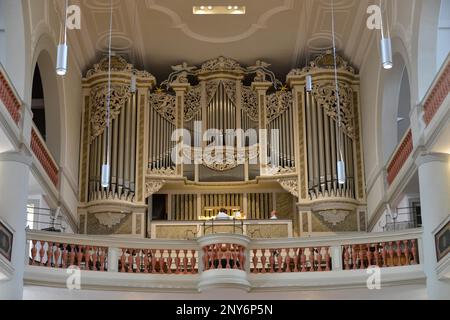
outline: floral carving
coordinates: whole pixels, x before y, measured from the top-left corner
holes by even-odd
[[[171,176],[175,176],[176,174],[175,170],[172,168],[153,168],[155,169],[150,169],[148,170],[148,174],[154,176],[165,176],[163,177]]]
[[[164,180],[152,180],[150,181],[146,181],[146,189],[145,198],[147,198],[152,195],[159,191],[164,186],[165,182]]]
[[[304,68],[300,68],[294,69],[289,72],[288,76],[296,76],[303,75],[309,72],[319,69],[334,69],[334,58],[333,54],[331,50],[327,50],[326,52],[318,56],[312,61],[311,60],[310,65]],[[345,71],[355,74],[355,70],[348,62],[341,57],[342,56],[336,55],[336,66],[338,70]]]
[[[99,213],[95,214],[95,216],[98,220],[100,224],[109,227],[107,228],[111,228],[116,225],[120,223],[122,219],[126,216],[125,214],[117,213],[112,213],[109,212],[105,213]]]
[[[242,86],[242,109],[246,112],[248,117],[253,121],[258,122],[259,120],[258,101],[257,97],[257,93],[250,88],[246,86]]]
[[[191,121],[195,116],[197,113],[201,111],[201,89],[200,85],[195,87],[191,88],[188,92],[185,97],[184,117],[184,121],[187,122]]]
[[[329,211],[322,211],[318,213],[324,220],[325,221],[335,226],[340,223],[343,222],[350,213],[351,212],[340,210],[331,210]]]
[[[90,100],[91,106],[91,142],[98,136],[102,134],[106,126],[107,99],[108,95],[108,87],[103,85],[91,90]],[[122,108],[130,96],[130,90],[129,86],[113,84],[111,87],[110,102],[110,121],[114,120],[119,115]]]
[[[114,56],[111,56],[111,71],[114,72],[132,72],[133,68],[134,67],[125,60],[125,59],[120,56],[116,55],[112,55]],[[87,72],[87,76],[88,78],[98,73],[104,72],[108,72],[109,68],[109,58],[110,57],[106,56],[102,59],[101,59],[99,63],[95,64],[94,65],[93,69],[91,69]]]
[[[150,95],[150,107],[157,111],[160,115],[171,123],[175,125],[175,97],[169,94],[162,92],[156,92]]]
[[[268,122],[270,122],[282,114],[292,106],[293,97],[291,91],[280,91],[267,96],[267,110],[266,108],[267,118]]]
[[[278,182],[282,187],[284,189],[289,192],[296,197],[300,196],[299,195],[298,186],[298,178],[296,177],[291,177],[289,178],[279,179]]]
[[[208,61],[203,64],[200,71],[202,72],[219,71],[234,71],[243,70],[243,69],[238,62],[230,58],[226,58],[226,57],[221,56],[219,57]]]
[[[332,82],[324,82],[313,85],[312,93],[318,104],[320,106],[324,108],[327,115],[336,121],[338,117],[337,110],[337,102],[336,85]],[[353,90],[350,87],[343,83],[339,83],[339,96],[340,104],[342,127],[343,132],[347,134],[350,138],[354,138],[354,115],[352,105]]]

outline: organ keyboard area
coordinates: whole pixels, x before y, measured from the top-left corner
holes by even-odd
[[[332,53],[325,52],[304,68],[291,70],[285,84],[278,80],[265,62],[257,61],[255,65],[244,67],[233,59],[221,57],[210,60],[197,67],[184,63],[173,67],[168,79],[157,84],[156,80],[149,72],[137,70],[120,56],[112,56],[110,130],[106,124],[108,59],[104,58],[89,71],[83,81],[83,116],[80,165],[80,233],[111,234],[166,238],[188,238],[198,234],[202,222],[217,221],[222,210],[230,220],[219,223],[232,224],[242,220],[248,236],[270,237],[299,236],[365,230],[365,197],[359,117],[359,77],[349,63],[338,56],[339,93],[335,89]],[[336,166],[340,154],[344,159],[347,174],[344,183],[338,183]],[[105,188],[101,183],[101,167],[109,160],[111,171],[109,184]],[[305,75],[313,75],[313,89],[305,91]],[[341,127],[337,122],[337,93],[341,104]],[[277,221],[270,219],[276,211]],[[112,141],[108,150],[107,138]]]

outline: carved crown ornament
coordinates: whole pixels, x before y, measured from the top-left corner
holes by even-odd
[[[133,73],[139,78],[155,78],[152,74],[147,71],[143,70],[136,70],[133,65],[129,63],[122,57],[120,55],[112,54],[111,57],[111,72],[116,72]],[[109,57],[105,56],[96,64],[94,64],[93,68],[87,71],[86,78],[89,78],[97,74],[104,73],[109,71]]]
[[[318,56],[312,61],[311,60],[310,65],[303,68],[298,68],[294,69],[289,72],[288,76],[294,76],[305,75],[305,74],[316,70],[325,69],[334,70],[334,56],[332,50],[328,50]],[[338,71],[345,71],[350,73],[355,74],[355,69],[351,66],[349,62],[345,60],[342,56],[336,54],[336,66]]]
[[[91,128],[91,142],[98,136],[104,132],[107,120],[106,119],[108,92],[108,85],[99,85],[91,90],[90,95],[91,114],[90,118]],[[131,95],[129,86],[120,84],[112,84],[110,94],[110,122],[115,119],[120,113],[125,104]]]

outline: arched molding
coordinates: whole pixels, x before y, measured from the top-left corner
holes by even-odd
[[[63,78],[58,77],[55,72],[56,58],[56,44],[53,37],[47,33],[43,33],[37,40],[32,50],[33,53],[31,77],[27,80],[31,89],[36,64],[38,64],[40,70],[44,94],[46,116],[47,146],[57,162],[61,164],[64,151],[63,143],[66,138],[66,130],[64,130],[66,121],[64,106],[64,97]],[[29,103],[31,106],[31,94],[30,92]]]

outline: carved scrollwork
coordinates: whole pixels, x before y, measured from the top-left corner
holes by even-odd
[[[311,60],[310,65],[304,68],[300,68],[294,69],[289,72],[288,76],[294,76],[303,75],[309,72],[313,71],[317,69],[334,69],[334,56],[332,50],[327,50],[326,52],[318,56],[312,61]],[[355,74],[355,69],[344,59],[338,55],[336,57],[336,66],[338,70],[345,71]]]
[[[192,120],[195,116],[201,109],[201,89],[200,85],[195,87],[191,88],[188,92],[185,97],[184,119],[184,121],[188,122]]]
[[[220,56],[220,57],[210,60],[204,63],[201,68],[200,72],[222,71],[236,71],[243,70],[243,69],[238,62],[230,58],[225,58],[227,57]]]
[[[296,173],[296,168],[294,167],[270,167],[266,169],[267,174],[270,175],[276,176],[277,175],[283,175]]]
[[[267,96],[267,107],[266,111],[267,115],[267,120],[270,122],[282,114],[292,106],[293,97],[292,92],[288,91],[280,91]]]
[[[259,115],[258,104],[257,93],[250,88],[246,86],[242,86],[242,108],[247,114],[249,118],[253,121],[258,122],[259,120]]]
[[[103,213],[99,213],[95,214],[95,216],[101,225],[103,225],[109,228],[111,228],[116,225],[120,223],[123,218],[125,218],[126,214],[118,213],[105,212]]]
[[[147,175],[158,176],[166,177],[171,176],[175,176],[176,174],[175,170],[172,168],[156,168],[152,169],[149,169],[147,173],[149,174]]]
[[[108,86],[102,85],[91,90],[90,98],[91,110],[91,142],[98,136],[102,134],[106,126],[106,119],[108,92]],[[130,86],[114,84],[111,86],[110,103],[110,121],[114,120],[119,115],[122,108],[130,96]]]
[[[117,55],[113,55],[112,57],[111,55],[111,71],[114,72],[132,72],[133,68],[133,65],[129,64],[123,57]],[[108,72],[109,68],[109,57],[107,56],[103,58],[102,58],[99,63],[95,64],[94,65],[93,69],[91,69],[87,72],[87,76],[88,78],[98,73],[107,72]]]
[[[161,92],[156,92],[150,95],[150,107],[157,111],[161,116],[173,124],[175,123],[175,97],[169,94]]]
[[[289,178],[277,179],[278,183],[282,186],[282,188],[289,192],[296,197],[300,196],[299,195],[298,184],[298,178],[296,177],[291,177]]]
[[[152,195],[159,191],[164,186],[165,182],[164,180],[149,180],[151,181],[146,181],[146,187],[145,198],[147,198]]]
[[[332,82],[326,82],[322,83],[314,84],[312,93],[318,104],[320,106],[324,108],[327,115],[336,121],[338,117],[337,112],[337,102],[336,85]],[[350,138],[354,138],[354,114],[352,105],[353,91],[349,86],[343,83],[339,83],[339,97],[341,108],[341,120],[343,125],[342,128],[343,132],[347,134]]]
[[[350,213],[350,212],[342,210],[330,210],[326,211],[317,212],[324,220],[325,221],[335,226],[340,223],[343,222]]]
[[[238,155],[234,148],[223,148],[217,147],[203,153],[203,165],[213,170],[218,171],[227,171],[235,168],[242,162],[238,160]],[[219,156],[215,151],[223,153]]]
[[[218,89],[219,85],[223,84],[227,97],[233,102],[231,103],[235,103],[236,99],[236,85],[235,81],[231,80],[210,80],[206,82],[206,92],[208,105],[214,97]]]

